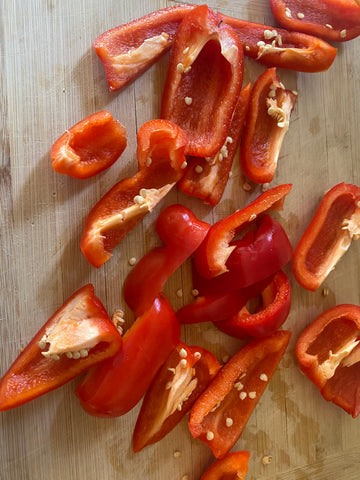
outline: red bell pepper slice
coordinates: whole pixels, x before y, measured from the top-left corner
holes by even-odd
[[[148,445],[158,442],[168,434],[181,420],[187,413],[200,395],[205,389],[221,367],[214,355],[205,349],[193,346],[188,346],[180,341],[176,348],[158,372],[144,398],[136,424],[133,436],[133,449],[136,453]]]
[[[337,41],[342,42],[350,40],[360,35],[360,4],[355,0],[270,0],[270,4],[273,15],[279,24],[289,30],[294,30],[298,32],[302,32],[322,38],[328,41]]]
[[[285,196],[291,191],[292,184],[285,184],[270,189],[265,192],[243,209],[237,211],[214,224],[210,229],[204,240],[194,255],[195,264],[198,271],[201,275],[207,278],[211,278],[229,271],[226,265],[227,260],[232,252],[237,247],[234,245],[229,245],[236,233],[248,226],[260,215],[275,209],[282,209]]]
[[[296,345],[296,353],[301,369],[318,388],[325,399],[340,407],[354,418],[359,414],[360,408],[360,307],[356,305],[342,304],[328,309],[318,316],[301,334]]]
[[[221,20],[220,16],[216,14],[204,4],[187,13],[178,28],[173,45],[162,98],[161,117],[169,120],[175,123],[184,130],[189,142],[186,149],[186,155],[207,157],[216,154],[224,144],[240,92],[243,78],[243,48],[235,32]]]
[[[298,95],[284,88],[277,75],[275,68],[270,68],[261,74],[255,83],[251,93],[250,103],[241,144],[241,163],[244,173],[252,180],[257,183],[268,183],[272,181],[278,163],[278,159],[285,134],[289,127],[290,117]]]
[[[139,172],[132,177],[124,179],[119,182],[103,196],[93,208],[86,219],[80,245],[82,252],[89,263],[98,268],[110,258],[112,251],[122,240],[157,204],[168,192],[182,176],[185,162],[184,151],[187,140],[181,129],[171,122],[164,120],[153,120],[144,124],[140,129],[137,136],[138,142],[137,153]]]
[[[156,223],[156,229],[165,246],[154,248],[144,256],[140,260],[131,271],[125,280],[123,294],[127,304],[138,316],[146,311],[151,305],[157,295],[161,292],[166,281],[176,269],[180,267],[191,254],[196,250],[203,240],[208,230],[210,225],[197,219],[191,210],[181,205],[171,205],[161,212]]]
[[[326,193],[315,214],[295,249],[292,264],[293,273],[298,283],[307,290],[314,291],[320,286],[349,247],[353,239],[359,238],[360,232],[360,189],[356,185],[340,183]]]
[[[291,305],[291,292],[289,280],[283,271],[279,271],[274,277],[271,283],[261,292],[262,302],[259,309],[252,313],[250,313],[245,305],[235,316],[228,320],[221,322],[215,322],[216,327],[223,332],[233,337],[240,338],[245,338],[254,337],[259,338],[269,336],[283,325],[289,314]]]
[[[187,157],[188,166],[182,179],[179,181],[178,186],[184,193],[199,198],[213,206],[217,205],[221,199],[226,186],[240,139],[246,115],[248,110],[251,87],[250,83],[242,89],[232,118],[226,141],[216,155],[204,158],[198,157]]]
[[[150,385],[158,370],[179,342],[180,334],[180,325],[170,304],[165,295],[160,294],[155,300],[150,309],[137,319],[123,337],[123,349],[116,355],[90,370],[75,391],[84,410],[91,415],[101,417],[115,417],[123,415],[132,409],[141,399]]]
[[[229,453],[224,457],[216,460],[205,472],[202,476],[200,480],[244,480],[248,471],[248,465],[250,453],[247,451],[237,451]]]
[[[252,412],[264,391],[284,354],[291,335],[290,331],[279,331],[264,339],[256,339],[250,342],[233,356],[222,368],[191,409],[189,423],[190,431],[194,438],[198,438],[209,445],[216,458],[223,458],[237,442]]]
[[[20,354],[0,381],[0,411],[8,410],[26,403],[59,387],[76,377],[94,365],[116,354],[122,347],[122,338],[110,319],[104,307],[100,301],[94,294],[94,287],[89,283],[75,292],[54,314],[43,326]]]
[[[62,174],[81,179],[85,179],[93,176],[103,171],[111,166],[120,156],[126,147],[127,143],[126,136],[126,130],[118,121],[114,119],[111,113],[107,111],[101,111],[85,118],[70,128],[59,138],[54,143],[51,149],[52,166],[56,172]]]

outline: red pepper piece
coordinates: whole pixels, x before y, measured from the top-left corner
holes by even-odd
[[[94,294],[94,287],[89,283],[77,291],[65,302],[43,326],[20,354],[0,381],[0,411],[8,410],[28,402],[61,386],[79,375],[94,365],[116,354],[122,347],[122,338],[110,319],[104,307],[100,301]]]
[[[291,335],[290,331],[279,331],[264,339],[256,339],[250,342],[232,357],[222,368],[191,409],[189,423],[190,431],[194,438],[198,438],[209,445],[215,457],[220,458],[224,457],[238,440],[252,412],[264,391],[277,367],[286,349]]]
[[[91,415],[102,417],[115,417],[123,415],[133,408],[141,399],[150,385],[158,370],[179,342],[180,334],[180,325],[170,304],[165,295],[160,294],[155,300],[150,309],[137,319],[123,337],[123,349],[116,355],[92,369],[87,374],[83,380],[78,386],[75,393],[80,400],[82,408]]]
[[[200,395],[205,389],[221,367],[214,355],[205,349],[193,346],[188,346],[181,341],[158,372],[144,398],[136,424],[133,436],[133,452],[138,452],[146,446],[157,442],[166,436],[183,418]]]
[[[243,135],[241,143],[241,163],[244,173],[252,180],[257,183],[267,183],[272,182],[277,165],[280,152],[284,137],[289,128],[290,116],[298,95],[284,88],[280,81],[275,68],[272,68],[267,70],[260,75],[255,83],[251,93],[250,103]]]
[[[242,89],[233,115],[228,135],[224,144],[218,153],[211,157],[202,158],[200,157],[187,157],[188,166],[183,177],[178,184],[180,190],[189,195],[199,198],[213,206],[217,205],[221,199],[227,183],[239,142],[248,108],[251,89],[250,83]]]
[[[263,337],[270,335],[282,326],[288,316],[291,305],[291,292],[289,280],[283,271],[279,271],[274,277],[272,281],[261,293],[262,303],[259,309],[254,313],[250,313],[245,305],[235,316],[228,320],[221,322],[214,322],[218,329],[231,336],[236,338]]]
[[[355,0],[270,0],[270,4],[272,12],[277,22],[290,31],[302,32],[319,37],[328,41],[337,41],[342,42],[350,40],[360,35],[360,4]]]
[[[246,451],[237,451],[229,453],[224,457],[215,461],[206,471],[202,476],[200,480],[244,480],[248,471],[248,464],[250,453]]]
[[[360,306],[348,304],[342,304],[328,309],[321,314],[303,331],[298,340],[296,348],[296,353],[301,369],[317,387],[325,399],[332,402],[340,407],[355,418],[360,412],[360,326]]]
[[[229,271],[226,265],[227,260],[232,252],[237,247],[234,245],[229,245],[235,234],[249,225],[260,215],[275,209],[282,209],[284,198],[290,191],[292,186],[291,184],[284,184],[266,191],[246,207],[219,221],[212,226],[208,232],[207,236],[194,255],[195,264],[198,271],[201,275],[207,278],[211,278]]]
[[[165,245],[153,249],[141,258],[126,278],[124,285],[124,298],[129,307],[134,310],[137,316],[145,312],[151,305],[156,297],[162,290],[165,283],[174,271],[182,265],[185,261],[198,247],[206,235],[210,225],[197,219],[191,210],[181,205],[170,205],[159,216],[156,223],[156,230]]]
[[[177,29],[185,14],[194,8],[189,5],[179,5],[154,12],[128,23],[117,27],[103,33],[93,42],[93,46],[98,56],[105,68],[106,76],[110,90],[115,91],[122,88],[140,75],[151,66],[165,53],[170,49]]]
[[[235,32],[221,20],[220,16],[216,14],[204,4],[186,14],[177,31],[173,46],[166,80],[162,98],[161,117],[172,121],[184,130],[189,142],[186,149],[186,154],[205,157],[214,155],[218,152],[225,142],[232,118],[241,89],[243,77],[243,49]]]
[[[360,190],[356,185],[340,183],[327,192],[320,204],[314,216],[295,249],[292,264],[293,273],[298,283],[307,290],[314,291],[320,286],[343,255],[350,246],[353,239],[359,238],[360,230]]]
[[[81,179],[89,178],[103,171],[111,166],[120,156],[126,147],[127,143],[126,136],[126,130],[118,121],[114,119],[111,113],[107,111],[101,111],[87,117],[70,128],[58,139],[56,140],[51,149],[51,155],[53,168],[58,173]]]
[[[157,204],[175,184],[181,177],[183,173],[182,167],[185,161],[184,151],[187,140],[181,129],[171,122],[164,120],[153,120],[144,124],[140,129],[137,136],[138,140],[137,154],[139,171],[135,176],[121,180],[105,194],[93,208],[86,219],[80,245],[82,252],[89,263],[98,268],[111,257],[111,252],[122,240]]]

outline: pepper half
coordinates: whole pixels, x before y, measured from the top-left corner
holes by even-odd
[[[201,480],[244,480],[248,471],[248,464],[249,460],[250,452],[246,451],[236,451],[228,454],[224,457],[215,461],[204,473],[200,479]]]

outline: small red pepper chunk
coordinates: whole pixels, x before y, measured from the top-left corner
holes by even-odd
[[[360,306],[348,304],[342,304],[328,309],[321,314],[303,331],[298,340],[296,348],[296,353],[301,369],[317,387],[325,399],[332,402],[340,407],[355,418],[360,412]]]
[[[353,239],[357,239],[360,234],[360,189],[356,185],[340,183],[326,193],[315,214],[295,249],[292,264],[293,273],[298,283],[307,290],[314,291],[320,286],[349,247]]]
[[[94,294],[94,287],[90,283],[77,291],[64,303],[44,325],[20,354],[0,381],[0,411],[8,410],[26,403],[63,385],[98,363],[116,354],[122,347],[122,338],[110,319],[104,307],[100,301]]]
[[[270,0],[270,4],[272,12],[276,20],[285,28],[291,31],[303,32],[312,35],[317,36],[328,41],[337,41],[342,42],[350,40],[360,35],[360,4],[355,0]]]
[[[133,449],[136,453],[148,445],[158,442],[168,434],[181,420],[187,413],[200,395],[205,389],[221,367],[214,355],[205,349],[193,346],[189,346],[180,341],[176,348],[170,355],[158,372],[146,394],[135,426],[133,437]]]
[[[297,95],[291,91],[284,88],[277,75],[275,67],[267,70],[260,75],[255,83],[251,93],[250,103],[243,135],[241,143],[241,163],[244,173],[252,180],[257,183],[268,183],[272,181],[278,163],[278,159],[283,141],[285,135],[289,127],[290,117],[296,101]]]
[[[153,120],[144,124],[140,129],[137,136],[138,140],[137,154],[139,171],[133,177],[124,179],[119,182],[99,200],[90,212],[86,220],[80,244],[82,252],[89,263],[98,268],[110,258],[112,251],[122,240],[144,217],[147,213],[152,211],[158,203],[169,191],[183,175],[183,165],[185,161],[184,152],[187,140],[181,129],[171,122],[164,120]]]
[[[206,471],[202,476],[200,480],[244,480],[248,471],[248,465],[250,453],[247,451],[235,451],[228,454],[224,457],[215,461]]]
[[[264,391],[276,369],[285,351],[292,333],[288,331],[279,331],[266,338],[253,340],[235,354],[222,368],[207,388],[195,403],[190,412],[189,427],[194,438],[198,438],[209,445],[215,457],[222,458],[228,453],[238,440],[252,412]]]
[[[169,120],[175,123],[184,130],[189,142],[186,149],[186,155],[207,157],[216,154],[224,144],[240,92],[243,78],[243,49],[238,37],[231,27],[225,24],[222,19],[204,4],[187,13],[178,28],[173,45],[168,71],[162,98],[161,117]]]
[[[58,139],[56,140],[51,149],[51,157],[54,170],[58,173],[81,179],[85,179],[95,175],[110,167],[120,156],[126,147],[127,143],[126,136],[126,130],[118,121],[114,119],[111,113],[107,111],[101,111],[87,117],[70,128]]]

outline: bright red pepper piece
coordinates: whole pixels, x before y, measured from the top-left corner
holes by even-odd
[[[133,436],[133,452],[138,452],[146,446],[157,442],[166,436],[181,420],[187,413],[196,400],[205,389],[221,367],[214,355],[205,349],[193,346],[188,346],[180,341],[176,348],[158,372],[144,398],[136,424]]]
[[[248,465],[250,453],[246,451],[235,451],[228,454],[224,457],[215,461],[206,471],[199,480],[244,480],[248,471]]]
[[[137,319],[123,337],[123,349],[116,355],[89,371],[83,380],[78,386],[75,392],[79,399],[84,410],[91,415],[102,417],[115,417],[123,415],[133,408],[141,399],[150,385],[158,370],[179,342],[180,334],[180,325],[168,300],[164,295],[160,294],[155,300],[150,309]]]
[[[301,369],[317,387],[325,399],[332,402],[340,407],[355,418],[360,412],[360,307],[356,305],[342,304],[328,309],[321,314],[303,331],[298,340],[296,348],[296,353]]]
[[[255,83],[251,93],[250,102],[241,144],[241,151],[240,158],[243,171],[250,179],[257,183],[268,183],[272,181],[278,163],[278,159],[285,134],[289,127],[290,117],[298,95],[284,88],[280,81],[275,68],[270,68],[261,74]]]
[[[189,423],[190,430],[194,438],[198,438],[209,445],[215,457],[222,458],[228,453],[238,440],[252,412],[264,391],[276,369],[286,349],[291,335],[289,331],[279,331],[266,338],[253,340],[235,354],[222,368],[191,409]]]
[[[360,190],[356,185],[340,183],[326,193],[315,214],[295,249],[292,264],[293,273],[298,283],[304,288],[311,291],[315,291],[327,277],[342,256],[350,246],[353,239],[357,239],[360,233]]]
[[[144,124],[140,129],[137,136],[138,140],[137,154],[139,171],[133,177],[124,179],[119,182],[99,200],[90,212],[85,222],[83,233],[80,243],[81,250],[88,262],[98,268],[110,258],[112,251],[122,240],[157,204],[179,180],[183,173],[183,165],[185,161],[184,152],[187,141],[183,132],[174,124],[165,120],[153,120]]]
[[[89,283],[77,291],[64,303],[44,325],[20,354],[0,381],[0,411],[8,410],[28,402],[61,386],[79,375],[94,365],[116,354],[122,347],[122,338],[110,319],[104,307],[100,301],[94,294],[94,287]]]
[[[167,76],[163,92],[161,110],[161,117],[169,120],[175,123],[184,130],[189,142],[186,149],[186,155],[207,157],[216,154],[225,142],[232,118],[241,89],[243,77],[243,49],[235,32],[221,20],[220,16],[216,14],[204,4],[187,13],[178,28],[173,45]]]
[[[337,41],[342,42],[350,40],[360,35],[360,4],[355,0],[270,0],[270,4],[272,12],[277,22],[290,31],[302,32],[319,37],[328,41]]]

